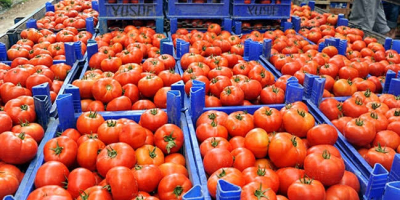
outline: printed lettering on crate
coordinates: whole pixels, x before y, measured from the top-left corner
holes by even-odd
[[[269,15],[271,16],[278,15],[279,7],[271,6],[263,6],[255,5],[253,6],[249,6],[247,7],[247,11],[249,14],[250,15],[254,16]]]
[[[116,17],[114,16],[123,17],[132,17],[149,16],[153,16],[156,14],[156,10],[155,5],[154,5],[132,4],[134,5],[113,5],[107,6],[107,16]]]

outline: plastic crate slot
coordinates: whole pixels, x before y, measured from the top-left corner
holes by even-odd
[[[183,199],[190,200],[203,200],[204,198],[204,196],[200,185],[196,185],[192,188],[189,191],[183,195]]]
[[[33,96],[34,102],[35,110],[37,117],[37,121],[43,128],[45,131],[47,128],[47,126],[50,120],[50,115],[51,103],[49,97],[50,96],[42,95],[35,95],[37,96]]]
[[[396,96],[400,95],[400,78],[395,78],[397,79],[393,79],[391,80],[388,92],[390,94],[392,94]]]
[[[396,77],[396,73],[394,71],[390,70],[388,70],[386,74],[385,82],[383,86],[382,92],[384,93],[388,93],[391,85],[391,80],[395,78]]]
[[[368,182],[367,189],[365,196],[369,199],[379,199],[382,197],[384,190],[385,185],[388,177],[388,172],[381,164],[377,163],[372,171],[371,175],[369,178],[370,181]]]
[[[219,179],[217,185],[217,200],[226,200],[224,199],[231,200],[240,200],[241,190],[241,188],[222,179]]]
[[[392,165],[391,170],[389,173],[388,180],[388,182],[400,181],[400,154],[396,153],[396,154],[393,161]]]
[[[391,182],[386,184],[385,188],[385,192],[382,198],[382,200],[390,200],[397,199],[400,195],[400,181],[394,181],[396,182]]]

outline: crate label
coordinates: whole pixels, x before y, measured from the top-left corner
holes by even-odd
[[[155,5],[110,5],[107,12],[113,16],[128,17],[147,16],[152,16],[156,14]]]
[[[278,14],[279,7],[277,6],[248,6],[247,9],[247,11],[250,15],[255,16],[269,15],[273,15],[273,16]]]

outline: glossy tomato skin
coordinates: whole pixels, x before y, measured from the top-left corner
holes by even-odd
[[[104,188],[101,186],[94,186],[85,190],[77,199],[78,200],[86,200],[84,199],[90,200],[94,200],[98,199],[105,200],[112,200],[111,194]]]
[[[306,172],[302,169],[300,169],[292,167],[284,167],[286,168],[281,168],[278,170],[276,172],[279,178],[279,193],[284,194],[282,195],[287,195],[287,191],[290,185],[292,184],[303,177],[304,177],[305,173]]]
[[[80,166],[93,171],[96,169],[96,160],[98,152],[102,150],[105,146],[105,145],[101,140],[95,139],[88,139],[79,145],[78,150],[77,157],[77,161]]]
[[[241,105],[243,104],[244,96],[245,95],[243,91],[240,87],[236,86],[228,86],[224,88],[220,95],[220,98],[222,105],[227,106],[234,106]]]
[[[288,132],[299,137],[303,137],[307,136],[307,132],[315,125],[315,120],[313,116],[309,113],[303,110],[297,109],[290,109],[284,114],[283,115],[283,126],[287,132]]]
[[[6,195],[10,195],[14,194],[17,190],[19,185],[19,181],[17,177],[13,174],[8,172],[1,171],[3,172],[0,175],[0,198],[4,198]]]
[[[160,169],[155,165],[136,165],[132,170],[133,173],[138,183],[138,187],[139,191],[151,192],[154,191],[157,187],[162,178],[162,174]]]
[[[190,180],[185,176],[181,174],[172,174],[163,178],[160,182],[158,187],[158,191],[160,199],[161,200],[176,200],[181,199],[184,194],[189,190],[192,188],[192,184]]]
[[[376,163],[380,163],[381,164],[389,171],[391,170],[394,157],[396,153],[392,148],[388,147],[382,147],[379,145],[376,147],[374,147],[368,150],[364,157],[367,162],[370,166],[374,166]]]
[[[35,187],[38,188],[48,185],[57,185],[63,188],[66,177],[68,177],[70,172],[69,171],[67,167],[62,163],[57,161],[49,161],[45,163],[38,169],[35,179]]]
[[[72,171],[71,172],[68,177],[68,187],[67,191],[70,193],[73,198],[77,198],[80,194],[82,190],[85,190],[90,187],[95,186],[96,182],[95,178],[92,172],[89,170],[85,168],[77,168]]]
[[[259,127],[263,129],[268,133],[272,132],[276,132],[281,128],[282,122],[282,115],[278,110],[274,108],[270,108],[266,106],[260,108],[254,112],[254,123],[256,127]]]
[[[328,186],[334,185],[339,183],[343,176],[345,169],[344,161],[342,159],[335,156],[331,155],[329,151],[325,150],[323,153],[314,153],[310,154],[305,158],[304,165],[305,172],[308,176],[320,181],[323,185]]]
[[[73,140],[65,136],[59,136],[61,137],[54,138],[50,140],[45,144],[44,149],[44,159],[46,162],[49,161],[57,161],[62,162],[65,166],[69,167],[73,165],[75,161],[77,153],[78,147],[77,143]]]
[[[276,172],[275,173],[272,169],[268,169],[260,167],[249,167],[242,171],[242,173],[245,179],[246,184],[253,182],[261,183],[272,190],[276,193],[278,192],[279,186],[279,177]]]
[[[63,199],[61,200],[73,200],[73,199],[67,190],[66,190],[59,186],[49,185],[50,186],[45,186],[37,189],[30,193],[27,199],[28,200],[44,200],[47,198],[52,198],[52,197],[56,198],[58,197]]]
[[[0,140],[2,144],[0,147],[0,152],[1,152],[0,156],[1,160],[7,163],[12,164],[23,164],[31,160],[35,155],[37,151],[38,147],[37,142],[30,136],[24,133],[15,133],[7,131],[0,134]]]
[[[323,124],[315,126],[314,127],[310,129],[307,133],[307,139],[308,143],[312,146],[323,144],[328,144],[333,145],[335,144],[338,137],[338,135],[337,131],[334,126],[333,126],[326,124]]]
[[[334,185],[330,187],[327,189],[326,194],[326,200],[341,199],[355,200],[359,200],[358,194],[354,189],[349,186],[345,185],[341,185],[337,184],[339,185]]]
[[[275,192],[268,187],[268,186],[261,183],[255,182],[253,182],[248,184],[243,187],[241,195],[241,199],[252,200],[276,200],[276,196]]]
[[[306,155],[306,147],[301,139],[288,133],[277,133],[271,141],[269,146],[268,153],[270,158],[272,162],[275,166],[280,168],[285,167],[293,167],[297,165],[302,166]]]
[[[130,199],[138,195],[138,187],[137,182],[134,176],[132,171],[129,168],[121,166],[117,167],[111,168],[107,173],[106,177],[106,181],[111,188],[111,193],[114,200],[123,200]]]
[[[98,129],[99,126],[105,121],[103,117],[99,114],[95,112],[90,111],[88,112],[83,113],[78,117],[77,124],[77,130],[82,134],[88,134],[97,133]]]
[[[338,119],[339,117],[339,116],[343,115],[342,110],[342,104],[338,101],[337,100],[332,98],[328,98],[328,99],[323,100],[320,105],[319,108],[324,115],[330,120]]]
[[[166,124],[157,129],[157,130],[154,135],[155,145],[162,150],[164,154],[166,154],[175,153],[179,151],[183,145],[184,140],[184,136],[182,130],[177,126],[173,124]]]
[[[343,132],[344,135],[347,140],[352,144],[358,146],[364,146],[369,144],[374,140],[376,133],[375,127],[374,126],[372,122],[366,121],[359,118],[355,118],[357,119],[353,119],[345,125]]]
[[[253,118],[250,114],[239,111],[238,112],[234,112],[229,115],[225,123],[225,127],[226,127],[230,136],[242,136],[244,137],[250,130],[254,128],[254,122]]]
[[[246,168],[254,166],[255,164],[256,159],[253,153],[249,150],[245,148],[235,148],[231,153],[232,157],[234,158],[233,163],[233,167],[241,171],[245,170]]]
[[[134,166],[136,162],[136,158],[134,149],[127,144],[126,143],[122,143],[118,142],[120,143],[114,143],[107,146],[100,152],[97,158],[96,165],[96,167],[100,175],[105,176],[106,176],[108,171],[114,167],[119,166],[124,166],[130,168]]]
[[[346,185],[351,187],[358,193],[360,189],[360,184],[356,175],[351,172],[347,171],[346,170],[343,176],[341,181],[340,182],[341,185]]]
[[[229,150],[216,148],[211,150],[207,153],[205,155],[203,161],[204,167],[207,174],[212,174],[219,169],[225,167],[231,167],[233,164],[233,158]]]
[[[305,199],[314,200],[324,200],[326,197],[325,189],[321,182],[317,180],[313,180],[309,178],[300,178],[302,179],[298,180],[294,183],[288,188],[288,195],[289,199],[294,200],[301,200]]]
[[[149,129],[150,131],[154,132],[159,128],[168,122],[168,117],[166,112],[158,108],[153,108],[155,109],[150,109],[145,111],[141,116],[139,124],[145,128]]]
[[[251,151],[257,159],[258,158],[264,158],[267,154],[268,150],[269,140],[268,135],[266,131],[260,128],[255,128],[248,132],[245,137],[245,147]]]
[[[122,95],[122,87],[119,83],[119,82],[114,79],[110,78],[101,78],[94,83],[91,90],[94,98],[103,102],[103,103],[107,103],[111,101],[113,99]]]

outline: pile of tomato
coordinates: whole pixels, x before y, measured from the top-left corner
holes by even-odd
[[[38,20],[36,24],[39,29],[61,30],[68,27],[73,27],[79,29],[86,29],[86,19],[93,16],[94,27],[97,25],[99,13],[92,9],[92,0],[64,0],[54,4],[54,12],[50,11],[46,12],[44,17]]]
[[[301,18],[301,27],[318,27],[322,25],[336,25],[338,20],[338,15],[327,13],[321,14],[315,11],[311,11],[311,8],[307,5],[302,6],[292,5],[291,10],[291,16],[297,16]]]
[[[340,102],[332,98],[326,99],[321,102],[319,108],[345,137],[348,142],[354,146],[365,160],[373,167],[377,163],[381,163],[389,172],[396,152],[400,152],[400,97],[389,94],[383,94],[379,97],[375,94],[369,91],[363,92],[355,92],[350,99]]]
[[[39,144],[44,136],[44,130],[42,126],[35,122],[36,118],[36,114],[33,97],[29,96],[19,96],[9,100],[1,110],[0,113],[0,120],[1,124],[0,129],[0,139],[1,143],[0,148],[0,199],[7,195],[11,195],[16,192],[24,176],[24,171],[19,170],[24,169],[37,154]]]
[[[333,126],[325,124],[315,125],[315,118],[308,112],[308,108],[303,102],[295,102],[284,107],[280,110],[266,106],[261,107],[252,114],[241,111],[232,112],[228,116],[225,112],[212,110],[204,112],[198,119],[196,123],[196,132],[205,171],[208,176],[207,186],[211,196],[215,198],[216,194],[217,181],[223,179],[242,188],[241,199],[332,199],[336,198],[345,199],[358,199],[358,194],[360,187],[357,177],[352,173],[345,170],[345,165],[340,153],[334,146],[338,136],[338,132]]]
[[[184,138],[184,133],[179,127],[173,124],[168,124],[168,118],[165,111],[158,109],[145,110],[138,123],[125,118],[105,120],[101,115],[95,112],[86,112],[81,114],[76,123],[76,129],[71,128],[66,130],[59,136],[47,141],[43,149],[44,163],[33,176],[35,177],[35,190],[29,194],[28,200],[39,199],[44,195],[55,198],[57,197],[70,200],[75,199],[81,200],[88,199],[120,200],[135,199],[159,199],[163,200],[180,199],[192,186],[186,167],[186,160],[182,153]]]

